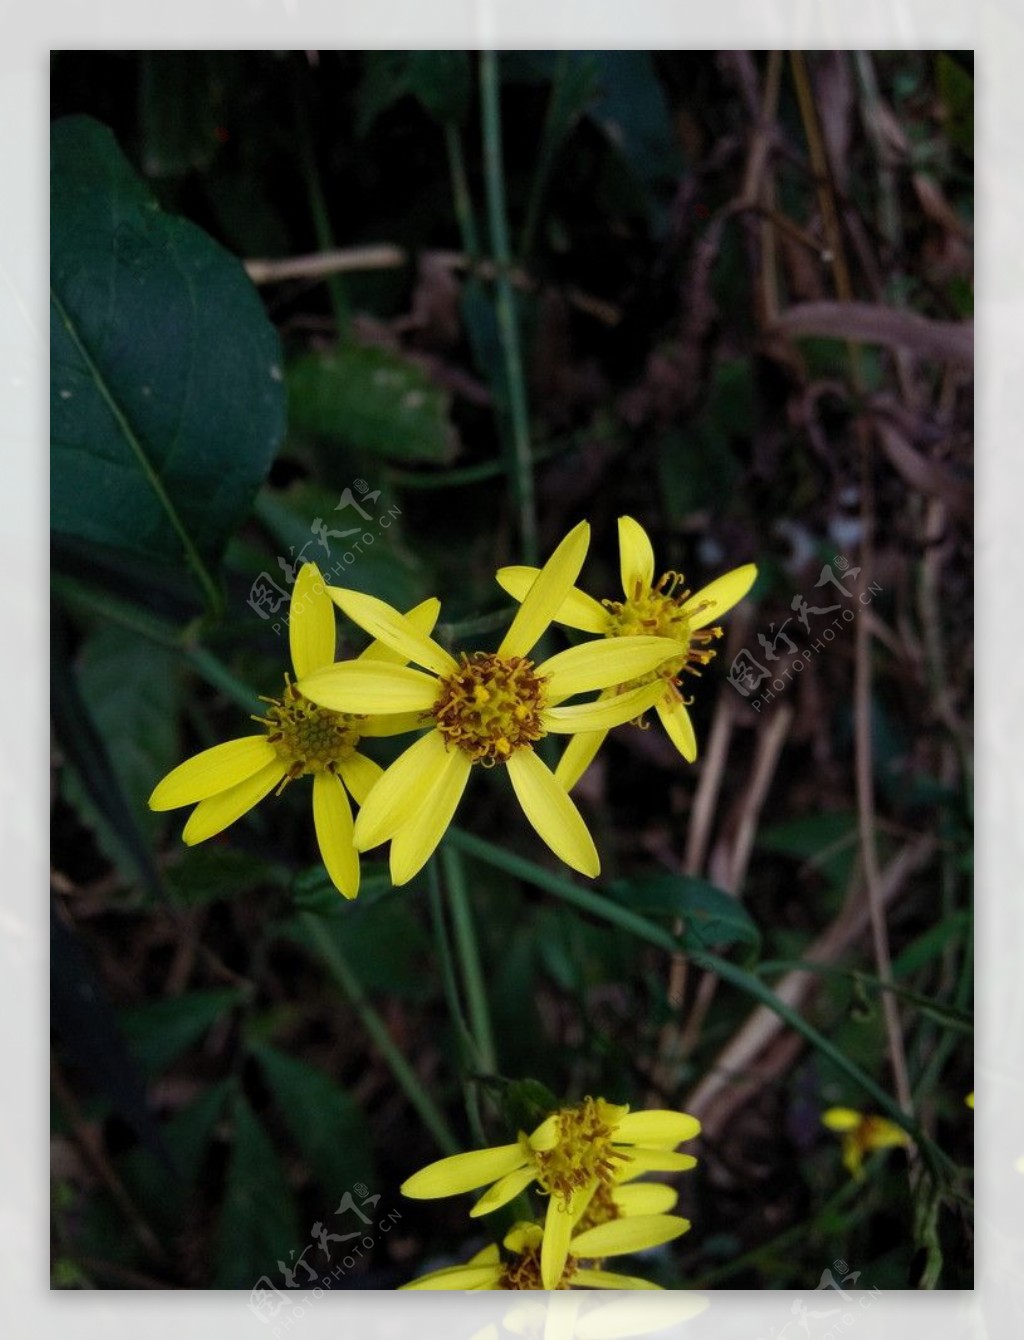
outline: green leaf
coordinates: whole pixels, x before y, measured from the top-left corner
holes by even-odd
[[[244,991],[234,988],[193,992],[179,997],[161,999],[127,1007],[120,1011],[119,1020],[132,1052],[150,1074],[157,1074],[202,1037],[218,1018],[244,998]]]
[[[252,892],[256,887],[271,884],[280,886],[287,877],[284,867],[273,865],[261,858],[236,848],[203,844],[185,849],[180,862],[167,871],[167,882],[188,906],[198,906]]]
[[[678,918],[683,922],[682,945],[689,953],[737,943],[750,946],[755,957],[761,946],[761,933],[739,899],[696,877],[680,875],[667,875],[629,881],[616,881],[609,891],[632,911],[659,917]]]
[[[51,136],[51,379],[52,529],[87,542],[101,551],[177,569],[185,559],[212,609],[220,608],[220,594],[213,573],[230,534],[246,516],[285,431],[284,398],[279,341],[242,266],[192,223],[163,213],[119,149],[110,130],[87,117],[57,120]]]
[[[177,762],[177,656],[144,638],[115,627],[106,627],[87,637],[79,657],[78,682],[83,698],[89,703],[94,723],[104,742],[127,805],[139,830],[153,841],[165,825],[162,817],[149,810],[146,800],[154,785]],[[96,828],[99,844],[120,867],[133,871],[135,858],[90,799],[79,778],[70,780],[65,792],[90,826]]]
[[[422,1000],[432,988],[422,966],[432,955],[432,941],[419,920],[408,889],[390,891],[364,901],[362,892],[356,900],[348,902],[333,889],[329,890],[334,899],[334,915],[323,915],[323,904],[307,883],[302,896],[303,904],[315,902],[316,906],[303,912],[297,920],[285,924],[285,931],[316,950],[305,928],[307,917],[316,916],[324,935],[337,942],[348,961],[357,966],[359,983],[368,991],[380,990],[404,999]]]
[[[300,1233],[295,1204],[273,1144],[240,1092],[233,1106],[234,1140],[228,1165],[224,1200],[219,1227],[216,1271],[213,1288],[251,1290],[264,1275],[279,1284],[278,1261],[292,1267],[306,1240]]]
[[[266,1044],[250,1041],[249,1050],[259,1063],[274,1094],[278,1109],[315,1177],[318,1199],[333,1203],[357,1183],[375,1185],[375,1176],[366,1119],[356,1102],[321,1071]]]
[[[94,807],[116,840],[118,847],[144,884],[158,896],[164,896],[165,891],[149,845],[140,830],[134,813],[126,799],[103,738],[92,716],[88,702],[81,694],[75,674],[68,660],[64,617],[59,606],[54,604],[51,610],[51,710],[55,735]]]
[[[376,457],[398,461],[418,461],[444,465],[454,457],[457,449],[456,433],[449,420],[449,394],[432,382],[420,367],[388,349],[347,344],[330,352],[303,354],[288,365],[287,378],[293,427],[338,441]]]
[[[332,492],[310,483],[296,484],[285,492],[266,489],[257,497],[255,512],[280,547],[276,561],[265,566],[281,589],[287,589],[288,573],[303,561],[315,561],[329,584],[348,586],[375,596],[405,611],[428,594],[421,562],[407,552],[400,539],[401,509],[377,487],[368,490],[363,480]],[[357,504],[366,516],[355,510]]]
[[[465,117],[471,93],[471,76],[468,53],[464,51],[425,50],[408,53],[408,86],[426,110],[438,120],[461,122]]]
[[[334,918],[345,916],[349,905],[329,878],[321,863],[307,869],[296,876],[293,885],[294,905],[300,910],[319,916]],[[361,863],[361,873],[358,906],[364,910],[371,904],[394,893],[387,864],[383,861],[372,861],[363,856]]]

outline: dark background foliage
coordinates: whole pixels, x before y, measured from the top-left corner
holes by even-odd
[[[569,1100],[586,1094],[697,1111],[704,1122],[700,1169],[678,1181],[692,1233],[643,1264],[665,1286],[811,1287],[838,1256],[871,1287],[971,1287],[970,1185],[962,1170],[910,1183],[900,1151],[875,1158],[862,1185],[849,1181],[819,1114],[828,1104],[873,1105],[830,1055],[755,1004],[742,982],[780,983],[797,959],[820,965],[786,984],[799,1013],[886,1092],[894,1090],[866,891],[884,896],[901,1032],[918,1121],[955,1165],[971,1165],[971,1002],[972,315],[973,59],[962,52],[784,53],[503,52],[498,61],[508,265],[486,206],[496,182],[474,52],[58,52],[52,57],[54,346],[53,1282],[56,1287],[249,1287],[290,1267],[348,1190],[402,1216],[349,1270],[342,1287],[390,1288],[485,1241],[460,1202],[404,1203],[397,1185],[439,1151],[351,1001],[362,1001],[468,1145],[457,1049],[438,974],[425,879],[397,892],[370,859],[358,902],[342,906],[317,865],[306,796],[297,785],[200,849],[179,843],[181,817],[146,810],[151,786],[187,753],[246,732],[257,694],[277,691],[288,642],[253,590],[262,573],[285,595],[298,556],[339,562],[351,546],[312,528],[348,526],[344,490],[373,520],[343,580],[403,607],[434,593],[443,598],[441,635],[489,644],[509,612],[493,569],[549,550],[581,516],[594,528],[584,584],[597,596],[617,591],[616,517],[629,512],[650,531],[660,569],[683,569],[692,588],[750,560],[761,575],[694,692],[700,761],[685,766],[658,730],[617,730],[577,793],[603,856],[602,892],[670,931],[678,917],[740,972],[740,987],[692,962],[681,980],[667,955],[466,848],[461,859],[479,930],[503,1077],[536,1079]],[[859,624],[825,643],[795,621],[793,601],[842,558],[880,588]],[[468,831],[559,875],[494,775],[459,816]],[[742,647],[757,655],[785,628],[773,677],[805,651],[803,672],[745,698],[726,677]],[[118,434],[113,402],[152,447],[182,524],[176,530]],[[869,822],[856,763],[868,768],[880,878],[865,866],[857,831]],[[488,1133],[505,1140],[510,1094],[483,1094]],[[505,294],[511,294],[522,360],[510,359]],[[282,262],[320,255],[303,273]]]

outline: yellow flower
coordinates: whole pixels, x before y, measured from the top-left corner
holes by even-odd
[[[974,1091],[972,1090],[965,1098],[965,1104],[973,1110],[974,1106]]]
[[[300,679],[298,689],[312,701],[338,712],[416,713],[432,727],[392,764],[362,808],[355,827],[356,846],[363,851],[391,839],[390,864],[394,885],[404,884],[423,867],[450,823],[474,764],[504,764],[527,819],[557,856],[584,875],[595,877],[601,867],[591,835],[573,802],[532,747],[545,734],[603,730],[639,715],[661,695],[660,683],[640,683],[624,692],[593,702],[562,706],[569,697],[633,680],[680,652],[679,641],[640,635],[577,646],[536,664],[528,657],[570,591],[586,555],[590,528],[583,521],[566,536],[533,581],[496,652],[476,652],[456,658],[385,602],[351,590],[328,588],[333,600],[349,618],[423,670],[405,666],[368,667],[353,661],[317,670]]]
[[[891,1147],[910,1145],[910,1137],[901,1127],[883,1117],[861,1113],[853,1109],[834,1106],[822,1114],[822,1123],[829,1129],[842,1135],[842,1156],[844,1165],[853,1176],[859,1178],[863,1176],[862,1162],[865,1154],[875,1150]]]
[[[682,675],[697,675],[716,653],[707,644],[722,635],[722,629],[711,624],[748,594],[758,572],[752,563],[732,570],[694,594],[685,588],[682,574],[669,571],[656,580],[653,549],[645,530],[630,516],[621,516],[618,523],[621,576],[624,600],[599,602],[574,587],[554,617],[556,622],[608,638],[632,637],[641,632],[673,639],[682,643],[682,653],[642,678],[629,681],[627,688],[655,679],[663,688],[654,706],[671,741],[686,760],[693,763],[697,756],[697,742],[687,708],[691,701],[682,692]],[[570,791],[596,755],[607,734],[607,727],[575,736],[567,748],[555,774]],[[518,601],[523,599],[536,575],[534,567],[512,566],[498,570],[497,582]]]
[[[596,1195],[620,1196],[629,1189],[618,1185],[649,1171],[685,1171],[696,1165],[694,1156],[675,1152],[675,1146],[698,1135],[701,1123],[689,1115],[665,1110],[630,1112],[630,1108],[587,1097],[581,1104],[551,1113],[529,1136],[521,1131],[517,1143],[445,1157],[414,1174],[400,1188],[407,1197],[425,1199],[455,1195],[488,1186],[471,1211],[472,1217],[489,1213],[510,1202],[534,1181],[549,1198],[540,1253],[540,1266],[545,1288],[555,1288],[562,1277],[574,1228],[580,1223]],[[634,1215],[619,1215],[619,1219],[665,1218],[657,1212],[666,1199],[652,1188],[634,1198]],[[585,1234],[611,1225],[600,1221]]]
[[[281,698],[268,700],[267,715],[253,718],[264,727],[261,732],[209,748],[179,765],[158,784],[149,799],[150,808],[161,811],[196,804],[183,830],[183,840],[191,846],[215,835],[248,812],[276,786],[278,795],[289,782],[309,772],[313,775],[313,818],[319,846],[329,877],[346,897],[355,898],[359,887],[359,856],[353,842],[353,816],[346,791],[362,806],[383,769],[356,749],[362,737],[390,735],[415,728],[416,718],[358,716],[325,710],[307,699],[285,673]],[[292,592],[289,623],[290,650],[294,673],[299,679],[334,662],[336,633],[334,608],[316,564],[302,565]],[[407,621],[425,634],[432,630],[441,606],[432,598],[410,611]],[[398,659],[390,649],[371,644],[355,662],[368,668],[383,666]]]
[[[503,1261],[495,1244],[477,1253],[467,1264],[433,1271],[401,1287],[419,1290],[482,1290],[655,1289],[661,1287],[641,1278],[606,1271],[601,1266],[605,1258],[638,1252],[676,1239],[691,1227],[688,1220],[664,1214],[652,1214],[614,1221],[572,1232],[560,1273],[547,1283],[542,1268],[546,1228],[538,1224],[517,1223],[502,1240],[510,1259]]]

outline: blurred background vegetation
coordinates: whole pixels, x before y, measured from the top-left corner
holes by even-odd
[[[403,608],[435,593],[443,599],[441,637],[489,645],[511,606],[492,579],[497,565],[542,558],[580,517],[594,528],[583,584],[596,596],[617,594],[616,517],[629,512],[650,531],[660,569],[684,570],[691,589],[750,560],[761,574],[694,692],[700,759],[686,766],[658,730],[618,729],[576,793],[603,855],[599,893],[672,935],[683,917],[688,962],[558,895],[569,879],[540,845],[494,774],[472,790],[454,863],[477,921],[502,1077],[538,1079],[557,1094],[694,1110],[704,1122],[700,1168],[678,1181],[693,1231],[642,1265],[666,1287],[811,1288],[838,1257],[869,1287],[971,1287],[971,875],[973,58],[961,52],[622,52],[57,52],[52,59],[55,340],[53,352],[53,1282],[55,1287],[245,1288],[284,1277],[348,1193],[402,1215],[335,1287],[392,1288],[487,1241],[460,1202],[404,1203],[396,1188],[449,1139],[469,1148],[468,1091],[494,1143],[507,1139],[508,1092],[466,1083],[439,970],[426,878],[394,892],[382,863],[367,860],[359,900],[343,905],[318,867],[307,798],[296,785],[202,848],[184,849],[179,814],[149,813],[152,785],[189,752],[238,735],[287,665],[287,633],[275,615],[303,556]],[[879,1111],[856,1073],[899,1100],[901,1073],[931,1154],[913,1170],[899,1149],[870,1158],[863,1182],[849,1179],[819,1114],[832,1103]],[[116,398],[163,461],[190,539],[166,525],[148,481],[106,448],[109,415],[82,386],[83,346],[67,344],[71,310],[99,323]],[[728,669],[744,647],[775,677],[815,641],[792,602],[842,599],[819,575],[847,564],[879,588],[868,606],[770,696],[730,685]],[[829,1045],[823,1049],[756,996],[769,987]],[[434,1130],[409,1098],[418,1085],[433,1098]],[[166,280],[172,255],[189,292]]]

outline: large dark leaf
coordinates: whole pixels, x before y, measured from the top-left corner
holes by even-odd
[[[272,1089],[280,1112],[316,1178],[317,1195],[325,1211],[332,1210],[342,1196],[358,1184],[369,1185],[372,1193],[375,1180],[366,1119],[355,1101],[323,1072],[266,1044],[252,1043],[250,1049],[259,1062]]]
[[[202,585],[209,606],[220,603],[213,573],[230,533],[246,515],[284,433],[285,403],[279,342],[241,265],[189,221],[163,213],[120,151],[110,131],[90,118],[72,117],[54,123],[51,142],[51,369],[52,525],[56,532],[166,567],[180,567],[184,559]]]

